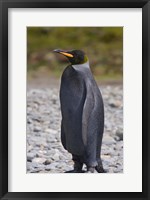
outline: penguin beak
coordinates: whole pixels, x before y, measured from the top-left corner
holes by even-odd
[[[63,50],[56,49],[52,51],[58,53],[62,54],[67,57],[73,57],[73,55],[72,54],[68,52]]]

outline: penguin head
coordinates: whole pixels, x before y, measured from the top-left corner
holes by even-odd
[[[61,54],[67,57],[70,63],[73,65],[83,64],[87,62],[88,60],[88,58],[84,52],[80,50],[72,50],[68,51],[64,50],[56,49],[53,51]]]

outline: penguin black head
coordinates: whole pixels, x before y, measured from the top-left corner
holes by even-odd
[[[88,60],[88,58],[84,52],[80,50],[71,50],[69,51],[56,49],[56,50],[53,51],[61,54],[67,57],[71,64],[74,65],[86,63]]]

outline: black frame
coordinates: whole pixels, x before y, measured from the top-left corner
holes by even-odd
[[[130,199],[132,198],[142,200],[150,199],[150,193],[148,189],[150,178],[150,148],[147,142],[150,142],[150,138],[149,134],[150,128],[148,121],[149,121],[150,107],[148,104],[150,95],[150,45],[150,0],[83,0],[28,0],[0,0],[0,18],[1,42],[2,44],[0,62],[0,78],[1,82],[0,87],[0,149],[0,198],[4,200],[5,199],[29,199],[59,199],[65,199],[63,198],[76,199],[87,198],[92,199],[96,198],[105,199],[111,199],[115,198],[124,199]],[[29,193],[21,192],[8,192],[8,9],[11,8],[142,8],[142,75],[142,102],[143,100],[142,109],[142,127],[143,136],[142,145],[143,167],[142,174],[143,172],[142,181],[142,192],[129,192],[116,193],[112,192],[108,193],[100,192],[93,193],[91,192],[87,193],[83,192],[81,193],[77,192],[75,193],[65,192],[53,193],[55,192],[47,193],[41,192],[37,193],[33,192]]]

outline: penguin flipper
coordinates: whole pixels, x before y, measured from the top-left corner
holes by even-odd
[[[63,125],[63,121],[61,121],[61,141],[63,145],[63,146],[66,150],[66,140],[65,133]]]
[[[96,125],[93,123],[94,117],[93,113],[94,105],[94,98],[92,90],[91,92],[86,93],[86,97],[83,109],[82,118],[82,136],[85,149],[85,153],[84,157],[86,165],[89,166],[95,167],[97,165],[96,154],[96,145],[97,147],[96,140],[96,133],[94,125]]]
[[[87,90],[86,95],[86,97],[83,109],[82,120],[82,135],[83,141],[85,148],[85,158],[87,165],[94,167],[98,165],[98,157],[100,157],[101,142],[102,138],[103,130],[103,106],[101,97],[97,86],[95,85],[94,84],[92,88],[87,85],[86,90]]]

